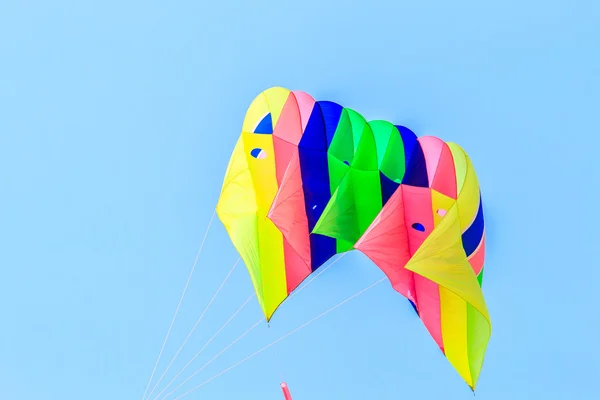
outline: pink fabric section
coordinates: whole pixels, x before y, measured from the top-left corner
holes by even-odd
[[[444,351],[444,347],[441,329],[441,310],[439,289],[439,285],[428,279],[418,274],[414,274],[415,288],[417,294],[419,315],[425,326],[432,337],[443,353]]]
[[[299,106],[294,95],[290,93],[284,105],[276,126],[274,128],[273,135],[286,141],[297,145],[302,137],[303,131]]]
[[[408,244],[408,236],[405,222],[402,190],[396,190],[371,225],[357,242],[354,247],[368,257],[383,271],[390,281],[394,289],[415,303],[413,272],[404,268],[411,256]]]
[[[485,252],[485,232],[477,249],[473,252],[469,258],[469,262],[473,268],[476,275],[478,275],[482,269],[484,264]]]
[[[286,276],[286,280],[287,294],[289,295],[311,272],[310,268],[308,268],[305,260],[297,253],[288,240],[284,240],[284,257]]]
[[[433,231],[434,225],[432,206],[431,189],[405,185],[401,185],[403,194],[405,213],[405,220],[408,231],[409,248],[412,256],[417,251],[429,234]],[[427,329],[439,347],[443,350],[443,343],[441,330],[440,303],[439,289],[438,285],[426,278],[414,273],[414,282],[417,302],[416,303],[419,315]],[[425,229],[424,233],[411,227],[416,223],[421,223]]]
[[[284,242],[289,242],[289,248],[285,249],[286,263],[286,274],[288,282],[288,294],[292,291],[300,281],[311,273],[311,262],[308,220],[306,215],[299,157],[297,151],[292,157],[284,174],[279,189],[267,217],[274,223],[284,236]],[[295,254],[288,255],[288,250],[292,250]]]
[[[427,172],[429,181],[429,186],[433,188],[433,184],[436,171],[438,167],[438,164],[444,143],[441,139],[435,137],[429,136],[425,136],[417,139],[423,151],[425,159]]]
[[[434,227],[434,221],[433,217],[431,192],[429,188],[411,186],[402,184],[401,186],[404,205],[405,221],[408,232],[408,237],[409,247],[411,255],[415,253],[429,234],[431,233]],[[426,229],[422,232],[412,227],[414,223],[420,223]]]
[[[443,143],[442,151],[439,159],[436,173],[433,181],[432,188],[445,195],[453,199],[457,199],[457,186],[454,162],[450,149],[446,143]]]
[[[294,91],[292,92],[296,99],[299,108],[302,122],[302,131],[305,130],[316,101],[311,96],[304,92],[298,91]]]
[[[281,184],[285,172],[292,157],[297,151],[297,146],[303,134],[300,112],[295,96],[291,92],[284,105],[281,113],[273,132],[273,141],[275,157],[277,183]]]
[[[273,137],[273,143],[275,156],[276,172],[276,177],[278,185],[281,185],[285,173],[289,165],[292,158],[298,153],[297,146],[278,137]]]
[[[304,207],[304,202],[297,145],[302,137],[303,129],[300,109],[295,95],[289,94],[273,133],[273,143],[275,156],[276,174],[279,189],[268,216],[284,235],[284,256],[287,292],[289,294],[311,273],[310,264],[310,249],[308,224]]]
[[[284,396],[284,400],[292,400],[292,397],[288,387],[286,383],[284,382],[281,383],[281,388]]]

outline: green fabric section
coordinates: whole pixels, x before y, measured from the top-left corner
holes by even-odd
[[[330,184],[330,192],[334,193],[335,191],[349,171],[349,166],[332,154],[328,154],[328,165]]]
[[[359,239],[360,235],[359,231],[357,210],[351,176],[351,172],[344,177],[342,182],[334,193],[314,228],[312,233],[324,235],[348,242],[353,244]]]
[[[399,131],[390,122],[376,121],[367,124],[363,117],[351,110],[344,109],[340,124],[332,141],[329,152],[329,162],[330,184],[333,195],[312,232],[338,239],[336,250],[340,252],[350,250],[354,244],[366,230],[381,210],[382,206],[380,171],[380,165],[386,169],[387,175],[391,179],[402,179],[404,172],[404,148]],[[341,141],[349,142],[351,136],[355,147],[355,152],[348,171],[342,161],[348,157],[349,147]],[[346,129],[350,120],[351,132]]]
[[[466,302],[467,312],[467,345],[469,365],[474,389],[480,375],[489,338],[491,335],[491,329],[489,323],[481,313],[474,307],[470,304]]]
[[[339,239],[336,242],[336,251],[339,255],[339,253],[343,253],[348,251],[353,250],[355,241],[351,242]]]
[[[386,153],[392,132],[395,128],[392,124],[386,121],[378,120],[373,121],[369,122],[369,126],[371,127],[376,145],[377,157],[377,163],[378,167],[381,166],[384,157]]]
[[[480,287],[482,287],[482,282],[483,278],[484,268],[482,268],[478,276],[477,277],[479,284]]]
[[[352,127],[347,111],[343,110],[341,114],[340,119],[331,143],[328,150],[328,159],[330,183],[330,188],[333,194],[346,174],[354,157],[354,140],[352,132]]]
[[[393,130],[390,136],[385,153],[380,165],[380,171],[390,179],[400,184],[405,174],[405,151],[403,142],[401,136],[396,127],[393,127]]]
[[[360,127],[361,131],[366,122],[360,115],[353,111],[347,109],[343,109],[333,138],[328,150],[328,167],[331,193],[335,193],[337,189],[349,171],[350,165],[353,162],[356,148],[353,130],[353,126],[350,115],[351,113],[355,121],[354,125]],[[336,244],[336,253],[343,253],[352,249],[354,241],[347,241],[337,237]]]
[[[361,171],[352,167],[328,203],[313,232],[348,242],[352,246],[368,228],[382,208],[382,201],[379,171]],[[340,243],[337,249],[349,250],[346,243]]]
[[[352,130],[352,126],[348,112],[344,109],[341,114],[339,122],[328,150],[329,155],[333,156],[342,162],[347,161],[349,165],[353,159],[355,150],[354,139]]]
[[[360,114],[348,109],[344,109],[328,152],[330,187],[333,195],[312,232],[337,239],[336,249],[338,253],[351,250],[354,244],[369,226],[381,209],[382,205],[377,146],[387,146],[393,125],[381,121],[374,124],[378,130],[379,144],[376,140],[372,128]],[[350,166],[346,165],[343,161],[348,161]]]
[[[343,110],[346,111],[349,119],[351,123],[351,126],[353,138],[354,152],[356,153],[359,143],[364,131],[367,122],[363,116],[353,110],[347,108]]]
[[[376,143],[370,125],[364,125],[363,132],[360,139],[352,166],[353,169],[366,170],[378,170],[377,155]]]
[[[356,207],[358,208],[357,217],[358,219],[356,223],[359,231],[359,236],[361,236],[371,224],[381,210],[382,206],[381,184],[379,170],[371,171],[364,171],[352,168],[351,171],[351,176],[353,184],[353,189]]]

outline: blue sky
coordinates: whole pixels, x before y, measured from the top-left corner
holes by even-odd
[[[488,247],[484,291],[493,320],[493,332],[477,391],[477,399],[590,399],[599,392],[598,297],[598,167],[600,84],[600,7],[596,1],[439,1],[300,2],[106,1],[56,1],[3,2],[0,9],[0,389],[2,399],[140,399],[220,190],[221,181],[246,109],[256,94],[275,84],[304,91],[321,100],[331,100],[355,109],[369,119],[383,119],[411,127],[419,135],[431,134],[462,145],[473,159],[481,183],[486,209]],[[280,371],[296,399],[467,399],[472,393],[441,354],[405,300],[385,282],[186,397],[192,399],[280,400]],[[352,252],[282,307],[269,328],[262,324],[188,383],[193,387],[380,278],[383,274],[362,255]],[[162,371],[237,258],[222,226],[217,221],[210,233],[158,372]],[[239,265],[169,372],[171,378],[201,347],[253,291],[245,269]],[[190,367],[190,374],[242,333],[262,315],[253,300]]]

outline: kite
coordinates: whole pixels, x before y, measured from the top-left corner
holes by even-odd
[[[430,334],[447,359],[473,391],[479,377],[491,331],[491,321],[481,287],[485,250],[485,231],[481,193],[473,165],[467,154],[459,145],[430,136],[417,137],[409,128],[382,120],[368,121],[355,111],[330,101],[317,101],[306,93],[275,87],[260,93],[250,105],[242,125],[242,131],[229,161],[216,211],[232,242],[248,269],[259,303],[267,321],[301,282],[335,255],[355,249],[365,254],[386,275],[394,289],[409,300]]]

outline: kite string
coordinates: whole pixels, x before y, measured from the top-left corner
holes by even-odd
[[[212,359],[180,384],[162,399],[166,398],[180,387],[209,364],[217,358],[239,340],[248,333],[248,331],[220,352]],[[347,254],[345,253],[323,268],[322,268],[320,272],[314,276],[301,287],[291,294],[286,300],[288,300],[306,287],[312,282],[326,271],[330,267]],[[194,360],[216,336],[224,327],[222,327],[213,338],[210,339],[208,343],[204,345],[202,349],[187,363],[167,385],[153,400],[157,400],[158,398],[173,382]],[[233,318],[246,304],[255,295],[254,293],[226,323],[225,327]],[[265,319],[263,317],[259,322]]]
[[[178,400],[190,393],[196,390],[220,376],[240,365],[271,347],[282,340],[331,312],[346,303],[362,294],[372,288],[376,286],[388,278],[384,277],[374,283],[351,296],[312,319],[308,321],[269,344],[238,362],[229,367],[197,386],[191,389],[174,399],[174,400]]]
[[[171,385],[190,364],[202,353],[205,349],[235,317],[248,303],[255,296],[254,292],[235,312],[208,341],[204,345],[200,350],[175,376],[160,392],[156,395],[155,400],[159,398],[162,393]],[[259,321],[260,323],[264,318]]]
[[[161,400],[165,400],[166,399],[184,384],[210,364],[231,347],[249,333],[261,323],[266,319],[261,318],[252,326],[248,329],[241,335],[232,342],[218,353],[211,359],[208,361],[191,375],[187,378],[171,391],[164,396]],[[157,396],[154,400],[158,400]]]
[[[241,258],[238,258],[231,268],[227,275],[205,308],[187,336],[173,357],[165,370],[153,388],[149,393],[147,398],[150,398],[172,365],[175,360],[178,356],[185,345],[209,309],[212,304],[238,264]]]
[[[154,366],[149,380],[146,387],[142,400],[144,400],[152,381],[158,365],[162,356],[164,349],[168,340],[178,314],[180,307],[184,298],[193,274],[199,258],[201,254],[209,232],[214,220],[216,214],[216,210],[214,210],[206,230],[195,259],[189,274],[184,288],[177,306],[160,351],[157,359]]]

